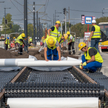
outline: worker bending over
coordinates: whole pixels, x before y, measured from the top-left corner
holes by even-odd
[[[44,56],[46,61],[51,60],[52,60],[52,56],[53,56],[53,60],[59,60],[60,61],[61,60],[61,56],[60,49],[58,42],[54,37],[50,36],[47,38],[46,39],[44,45]]]
[[[61,25],[60,21],[56,21],[55,26],[51,27],[48,31],[48,35],[51,36],[53,36],[58,42],[58,29]]]
[[[64,34],[62,37],[62,35],[59,31],[58,34],[59,32],[58,38],[58,42],[61,48],[63,47],[63,42],[68,39],[66,38],[68,37],[67,34]]]
[[[73,41],[73,36],[69,33],[71,32],[67,31],[68,39],[67,37],[68,43],[68,47],[69,55],[71,55],[71,47],[74,55],[75,54],[75,50],[73,46],[74,45],[72,41]]]
[[[86,69],[90,71],[88,72],[94,72],[98,69],[102,67],[103,60],[100,54],[97,50],[96,48],[92,47],[87,47],[85,43],[84,42],[80,42],[82,43],[79,43],[78,47],[80,48],[78,49],[84,52],[84,55],[82,55],[82,63],[80,65],[81,70],[82,69]]]
[[[17,41],[19,49],[19,52],[17,52],[21,55],[22,55],[23,49],[22,45],[24,44],[26,46],[24,42],[25,34],[24,33],[20,34],[17,38]]]
[[[28,39],[28,45],[31,46],[32,46],[32,37],[29,36]]]

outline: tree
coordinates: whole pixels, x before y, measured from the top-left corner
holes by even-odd
[[[12,28],[12,32],[19,32],[20,27],[21,29],[20,25],[16,24],[14,24]]]
[[[7,23],[5,28],[5,18],[3,16],[2,23],[3,27],[4,26],[5,29],[4,30],[3,29],[2,33],[5,33],[5,30],[6,29],[6,34],[7,33],[11,33],[13,31],[9,28],[11,27],[12,29],[13,24],[12,20],[12,16],[9,12],[6,16]]]
[[[28,36],[33,37],[33,24],[28,24]]]

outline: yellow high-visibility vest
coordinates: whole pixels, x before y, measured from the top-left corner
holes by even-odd
[[[91,56],[89,54],[89,50],[92,48],[94,48],[97,52],[97,54],[95,56],[95,61],[102,63],[103,63],[103,60],[100,54],[97,50],[96,48],[92,47],[89,47],[86,53],[85,51],[84,54],[85,58],[87,61],[91,59]]]
[[[98,25],[94,25],[95,29],[95,30],[92,37],[90,38],[101,38],[101,36],[100,27]]]

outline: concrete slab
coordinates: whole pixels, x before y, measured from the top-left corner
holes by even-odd
[[[104,61],[102,65],[102,67],[101,71],[104,75],[108,76],[108,53],[100,52],[102,53],[100,53]]]

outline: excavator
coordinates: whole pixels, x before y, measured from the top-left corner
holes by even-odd
[[[108,22],[100,22],[98,25],[100,26],[101,32],[101,38],[99,44],[99,48],[100,46],[101,50],[106,49],[108,49]]]

